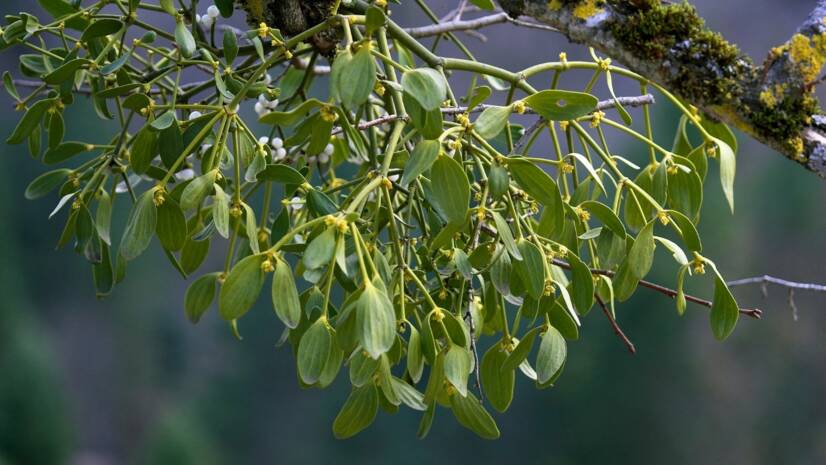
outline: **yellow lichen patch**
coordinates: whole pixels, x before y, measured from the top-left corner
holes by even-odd
[[[789,57],[798,65],[802,78],[807,82],[811,82],[817,79],[824,64],[826,64],[826,35],[820,34],[814,36],[810,38],[800,34],[795,34],[788,44]]]
[[[602,12],[603,11],[598,5],[602,2],[599,0],[584,0],[575,7],[573,11],[573,15],[578,18],[583,20]]]
[[[548,5],[547,4],[548,9],[552,11],[556,11],[562,8],[562,1],[560,0],[549,0]]]
[[[795,137],[788,142],[796,155],[796,159],[799,161],[805,161],[805,156],[803,155],[804,149],[804,145],[803,140],[799,137]]]
[[[264,0],[247,0],[244,2],[247,7],[250,18],[256,22],[263,21],[264,17]]]
[[[777,84],[772,87],[768,87],[761,92],[759,96],[761,102],[767,107],[771,109],[775,108],[782,100],[784,96],[787,86],[782,84]]]

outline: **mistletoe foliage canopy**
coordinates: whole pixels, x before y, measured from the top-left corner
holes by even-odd
[[[387,2],[330,4],[324,18],[289,36],[256,17],[254,1],[247,4],[252,29],[244,31],[220,23],[235,12],[229,0],[210,7],[197,2],[121,0],[78,1],[40,0],[52,18],[26,13],[6,16],[0,47],[21,50],[19,70],[4,75],[5,86],[22,114],[7,143],[27,143],[32,155],[51,168],[28,185],[26,198],[59,198],[52,217],[65,219],[59,246],[71,246],[90,263],[97,295],[106,296],[125,277],[128,265],[156,242],[177,272],[191,281],[185,297],[185,314],[195,324],[207,311],[217,311],[236,335],[243,332],[244,317],[258,300],[272,301],[274,337],[293,347],[301,386],[325,388],[339,376],[349,379],[353,389],[332,426],[336,437],[350,437],[371,424],[379,408],[392,412],[403,406],[423,412],[419,435],[427,434],[437,408],[449,408],[459,422],[486,439],[500,436],[488,408],[504,412],[511,402],[516,377],[526,377],[539,388],[551,387],[563,373],[568,346],[595,305],[615,326],[615,307],[644,285],[672,296],[681,315],[689,300],[710,307],[711,331],[720,340],[732,333],[741,311],[712,261],[704,255],[697,229],[709,163],[718,163],[723,192],[732,207],[736,141],[727,127],[707,119],[657,85],[594,54],[592,62],[560,60],[513,72],[477,60],[449,32],[429,46],[390,19]],[[120,129],[75,141],[65,109],[88,101],[101,119],[114,121]],[[653,141],[649,89],[683,114],[673,145]],[[657,252],[674,257],[675,291],[645,281]],[[716,284],[712,302],[684,295],[683,280],[706,273]],[[610,146],[607,131],[648,147],[625,157]],[[614,79],[637,81],[641,96],[616,97]],[[457,42],[464,58],[440,57],[440,44]],[[571,73],[582,77],[579,89],[561,89],[559,77]],[[226,254],[222,268],[203,265],[210,252]],[[112,225],[113,211],[129,210],[125,225]],[[550,154],[535,148],[540,135],[552,141]],[[595,95],[595,86],[607,84],[607,95]]]

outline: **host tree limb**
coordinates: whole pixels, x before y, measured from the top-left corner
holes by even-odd
[[[713,118],[732,125],[821,176],[826,178],[826,128],[813,92],[826,58],[826,1],[820,0],[808,18],[787,42],[769,51],[763,64],[755,64],[719,35],[707,29],[693,7],[686,3],[662,3],[658,0],[500,0],[501,7],[515,19],[524,15],[558,30],[573,42],[585,44],[621,62],[629,68],[675,93]]]

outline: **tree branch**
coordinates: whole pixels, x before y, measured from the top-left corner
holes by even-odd
[[[456,20],[442,21],[438,23],[426,26],[405,28],[406,32],[415,38],[423,38],[453,32],[464,32],[468,33],[480,29],[496,24],[509,23],[523,27],[532,28],[553,32],[559,32],[557,29],[546,25],[511,17],[507,13],[501,12],[469,20]]]
[[[513,19],[524,15],[557,29],[571,41],[590,46],[621,62],[630,69],[671,91],[699,108],[711,117],[736,127],[819,175],[826,178],[826,130],[815,123],[820,112],[812,92],[826,58],[826,1],[821,0],[805,22],[788,42],[773,49],[762,66],[755,65],[718,34],[708,30],[694,9],[686,3],[662,4],[658,1],[609,0],[599,9],[582,9],[576,0],[549,2],[542,0],[498,0],[502,7]]]
[[[594,296],[607,318],[614,332],[621,340],[632,355],[636,355],[636,349],[634,344],[630,340],[619,326],[606,304],[596,293]]]
[[[773,277],[768,275],[763,275],[763,276],[747,278],[731,281],[726,284],[731,287],[753,284],[775,284],[789,289],[802,290],[816,292],[826,292],[826,285],[807,283],[795,282]]]
[[[640,280],[639,285],[646,288],[659,292],[673,299],[679,293],[675,290],[655,283],[644,280]],[[685,294],[685,300],[708,308],[712,308],[713,302],[691,295]],[[740,308],[738,313],[757,319],[762,318],[762,311],[756,308]],[[591,269],[591,274],[613,277],[616,273],[609,270]],[[571,270],[571,264],[559,259],[554,259],[553,264],[562,268]]]

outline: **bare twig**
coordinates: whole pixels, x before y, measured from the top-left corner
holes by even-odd
[[[786,288],[788,292],[787,300],[789,307],[792,311],[794,321],[798,321],[798,309],[794,300],[794,294],[795,290],[815,292],[826,292],[826,285],[790,281],[766,275],[754,277],[736,280],[726,283],[730,287],[754,284],[759,284],[764,298],[768,296],[767,288],[769,283]]]
[[[678,293],[676,290],[651,282],[644,280],[640,280],[638,285],[661,293],[672,298],[676,297]],[[739,312],[744,315],[757,319],[762,318],[762,310],[755,308],[739,308]],[[712,301],[699,298],[691,295],[685,294],[685,300],[709,308],[713,305]],[[590,269],[592,274],[608,276],[611,277],[615,275],[614,271],[595,269]],[[559,259],[554,259],[553,264],[565,269],[571,269],[571,264]]]
[[[762,275],[764,276],[745,278],[728,282],[727,285],[731,287],[753,284],[772,284],[791,289],[818,292],[826,292],[826,285],[790,281],[766,275]]]
[[[621,340],[632,355],[636,355],[636,350],[635,346],[626,335],[620,327],[604,301],[595,293],[595,297],[598,303],[601,307],[615,333]]]
[[[451,32],[459,32],[469,30],[477,30],[492,25],[510,22],[507,13],[502,12],[469,20],[463,20],[444,22],[426,26],[407,28],[406,32],[415,38],[424,38]]]
[[[553,32],[558,32],[558,30],[550,26],[520,19],[513,18],[509,16],[504,12],[500,12],[469,20],[458,20],[444,21],[431,25],[418,27],[406,28],[405,31],[413,37],[418,38],[430,37],[446,33],[475,31],[492,25],[508,23],[524,27],[533,28]]]

